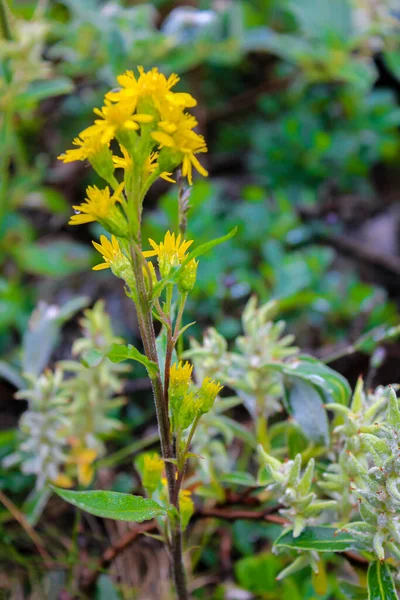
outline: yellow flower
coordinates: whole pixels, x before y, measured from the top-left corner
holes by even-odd
[[[124,201],[121,195],[124,183],[122,182],[111,196],[109,186],[101,190],[95,186],[89,186],[86,191],[87,195],[86,201],[80,205],[74,205],[73,208],[77,213],[70,218],[69,225],[78,225],[97,221],[103,225],[106,229],[118,235],[123,236],[127,233],[127,223],[124,215],[116,206],[117,201],[123,205]]]
[[[68,150],[57,158],[65,163],[77,161],[82,161],[91,158],[97,154],[101,153],[105,147],[108,148],[108,144],[103,144],[97,137],[87,137],[81,134],[73,140],[73,145],[78,146],[78,148]]]
[[[206,377],[203,381],[202,385],[197,394],[198,400],[198,408],[200,414],[204,414],[209,411],[212,407],[215,400],[218,395],[223,388],[219,383],[212,380],[210,378]]]
[[[164,460],[156,453],[151,454],[145,454],[143,461],[143,473],[142,480],[143,486],[150,495],[156,490],[161,480],[161,475],[164,469]]]
[[[195,415],[193,408],[192,396],[188,393],[189,387],[192,382],[192,376],[193,366],[188,362],[183,363],[173,364],[170,370],[169,391],[169,400],[171,416],[172,429],[176,432],[178,428],[184,429],[191,424]]]
[[[181,522],[182,530],[184,531],[189,523],[190,519],[194,512],[194,504],[192,498],[192,492],[187,489],[181,489],[179,492],[179,505],[181,518]]]
[[[110,242],[105,235],[100,235],[100,244],[93,241],[92,243],[95,248],[102,256],[105,262],[100,264],[93,267],[93,270],[100,270],[105,269],[111,267],[115,263],[119,261],[124,257],[122,253],[117,240],[113,234]]]
[[[113,155],[112,159],[115,167],[118,168],[122,168],[126,170],[128,170],[132,167],[133,163],[132,159],[127,150],[121,145],[120,144],[120,149],[123,155],[122,157],[115,155]]]
[[[76,465],[77,471],[78,482],[87,487],[93,479],[94,473],[93,463],[97,457],[97,452],[95,449],[86,447],[81,443],[74,440],[72,443],[72,448],[66,464]]]
[[[191,378],[193,369],[193,365],[192,365],[187,361],[183,364],[181,360],[178,364],[174,363],[170,370],[170,386],[173,387],[184,386],[185,390],[191,382]]]
[[[137,79],[132,71],[127,71],[116,79],[121,86],[121,90],[115,92],[113,91],[107,94],[106,98],[115,102],[128,102],[132,110],[136,110],[137,104],[140,100],[151,101],[156,109],[160,110],[162,103],[166,101],[183,108],[196,106],[196,101],[190,94],[184,93],[176,93],[169,91],[179,82],[179,78],[176,74],[172,74],[167,78],[155,67],[146,73],[142,67],[138,66],[139,76]]]
[[[73,484],[73,480],[67,475],[63,473],[61,473],[54,479],[52,481],[53,484],[59,487],[66,488],[71,488]]]
[[[193,289],[196,282],[197,271],[198,263],[195,259],[191,259],[183,269],[178,281],[178,288],[180,292],[185,293],[189,292]]]
[[[105,104],[101,109],[95,108],[94,111],[101,119],[96,119],[94,124],[86,129],[81,134],[82,137],[90,138],[95,137],[103,144],[108,144],[115,136],[119,131],[126,130],[135,131],[139,129],[141,123],[148,123],[152,121],[153,117],[147,114],[134,114],[131,106],[127,104],[114,104],[105,98]]]
[[[175,233],[168,231],[164,237],[164,241],[158,244],[149,238],[149,242],[153,249],[153,250],[143,252],[144,258],[157,256],[161,275],[163,278],[167,275],[172,267],[179,266],[186,257],[186,252],[187,250],[193,242],[193,240],[189,241],[182,240],[180,234],[175,238]]]
[[[197,134],[193,129],[199,124],[193,116],[178,110],[168,110],[168,114],[165,115],[165,118],[158,123],[159,131],[156,131],[151,134],[153,138],[159,145],[160,149],[165,148],[171,148],[183,154],[182,163],[182,175],[188,178],[189,185],[192,185],[192,169],[193,167],[202,175],[206,177],[208,173],[196,158],[195,154],[207,152],[207,147],[203,136]]]

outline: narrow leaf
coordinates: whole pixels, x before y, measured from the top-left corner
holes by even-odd
[[[216,246],[227,241],[236,235],[238,227],[236,225],[229,233],[224,236],[215,239],[205,243],[197,247],[192,251],[189,254],[183,262],[179,270],[180,271],[192,260],[198,257],[207,252]]]
[[[293,549],[304,550],[315,550],[319,552],[342,552],[357,548],[356,542],[348,533],[340,532],[334,527],[317,526],[315,527],[306,527],[298,537],[294,538],[292,530],[283,534],[275,541],[274,546],[280,548],[284,547]]]
[[[152,519],[157,516],[166,514],[166,510],[153,500],[128,494],[110,491],[75,491],[67,490],[53,486],[49,487],[63,499],[71,504],[96,516],[118,520],[133,522],[141,522]]]
[[[375,561],[369,565],[367,580],[368,584],[368,600],[398,600],[398,599],[389,565],[385,562]]]
[[[107,355],[110,360],[117,363],[128,359],[136,361],[144,365],[148,372],[150,377],[154,376],[158,371],[158,365],[154,362],[150,360],[144,355],[137,350],[134,346],[130,345],[112,344],[112,345]]]

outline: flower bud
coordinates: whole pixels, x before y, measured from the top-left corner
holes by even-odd
[[[196,282],[196,279],[198,263],[195,259],[192,259],[188,264],[183,267],[181,276],[179,277],[178,284],[178,288],[180,292],[185,293],[189,292],[193,289]]]

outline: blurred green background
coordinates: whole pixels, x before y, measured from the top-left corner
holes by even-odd
[[[398,333],[400,297],[400,8],[396,0],[218,0],[192,1],[0,0],[0,409],[5,434],[0,439],[0,455],[11,452],[15,438],[14,433],[23,405],[12,399],[27,360],[34,360],[38,373],[57,360],[70,357],[71,345],[79,333],[75,311],[103,297],[117,333],[130,342],[138,337],[134,315],[127,309],[129,301],[110,273],[90,271],[97,260],[90,242],[103,232],[97,224],[73,229],[66,225],[73,205],[83,201],[86,185],[99,182],[85,163],[62,164],[56,157],[71,146],[72,139],[93,120],[92,108],[101,106],[104,93],[116,85],[116,76],[127,69],[156,66],[166,74],[177,72],[182,79],[176,90],[189,91],[198,101],[195,113],[210,150],[204,158],[210,177],[196,180],[191,192],[188,237],[200,244],[240,226],[237,236],[200,260],[197,285],[188,304],[186,322],[196,321],[191,334],[199,338],[207,325],[214,325],[230,341],[240,332],[240,314],[252,292],[265,302],[272,298],[279,302],[279,312],[303,350],[329,361],[352,381],[371,366],[369,383],[379,384],[398,380],[399,344],[385,342]],[[264,531],[242,521],[234,525],[233,544],[239,559],[234,572],[241,587],[267,598],[277,598],[274,578],[278,569],[270,555],[251,558]],[[158,241],[168,228],[176,227],[176,187],[161,181],[152,190],[146,204],[145,235]],[[151,411],[145,390],[144,399],[127,408],[121,443],[130,441],[130,428],[140,427]],[[31,489],[32,478],[4,472],[3,489],[17,495]],[[278,598],[313,598],[309,577],[299,592],[286,583]],[[40,302],[64,307],[59,313],[41,307],[35,314],[35,337],[26,332],[31,313]],[[216,561],[212,552],[202,560]]]
[[[202,261],[196,291],[189,309],[198,324],[198,333],[207,323],[215,323],[228,338],[239,333],[237,315],[251,292],[280,301],[282,315],[290,321],[302,345],[311,349],[348,342],[380,324],[396,324],[398,292],[398,199],[400,54],[397,3],[362,0],[221,0],[197,2],[108,2],[68,0],[47,2],[4,2],[7,24],[0,45],[1,156],[0,221],[0,353],[9,358],[16,352],[30,312],[40,299],[61,304],[77,294],[106,298],[117,320],[121,298],[107,275],[87,274],[94,260],[89,241],[100,233],[97,227],[73,229],[66,225],[71,205],[82,201],[86,184],[96,182],[93,172],[82,163],[60,164],[55,157],[71,145],[72,138],[91,121],[93,107],[100,106],[104,92],[115,85],[115,76],[128,68],[157,66],[166,73],[177,72],[181,77],[181,89],[188,89],[199,100],[196,115],[209,145],[207,160],[210,179],[194,183],[188,236],[201,243],[239,223],[239,236]],[[146,233],[157,239],[174,223],[176,190],[161,183],[148,201]],[[121,318],[117,329],[133,336],[135,327]]]

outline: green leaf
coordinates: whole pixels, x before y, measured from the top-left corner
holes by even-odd
[[[157,516],[166,514],[166,509],[153,500],[133,495],[110,491],[75,491],[67,490],[53,486],[50,486],[53,491],[66,501],[73,505],[94,515],[112,519],[139,523],[153,518]]]
[[[269,553],[257,554],[259,555],[245,557],[236,562],[235,567],[235,574],[240,586],[254,594],[261,594],[263,598],[265,594],[276,591],[276,577],[281,567],[281,561],[276,557]]]
[[[113,583],[109,577],[105,574],[101,574],[98,579],[96,587],[96,593],[95,600],[120,600],[121,597],[117,591]]]
[[[25,108],[33,105],[47,98],[54,97],[70,93],[74,88],[73,81],[66,77],[61,77],[50,80],[33,81],[27,91],[17,97],[16,104],[16,108],[19,109]]]
[[[398,600],[398,599],[389,565],[385,562],[375,561],[369,565],[367,580],[368,586],[368,600]]]
[[[154,362],[150,360],[144,355],[141,353],[132,345],[112,344],[111,348],[107,354],[108,358],[113,362],[121,362],[127,359],[137,361],[145,366],[149,374],[150,378],[154,377],[158,371],[158,365]]]
[[[85,270],[89,269],[92,252],[86,245],[68,240],[56,240],[45,243],[35,243],[20,245],[13,249],[13,255],[19,267],[25,272],[32,274],[57,278],[61,278]]]
[[[285,389],[286,393],[285,398],[288,409],[305,434],[307,438],[316,444],[322,444],[329,446],[329,425],[326,411],[323,404],[323,398],[319,390],[307,381],[296,377],[288,376],[285,379]]]
[[[351,395],[351,387],[345,378],[335,371],[320,361],[312,357],[305,355],[301,355],[297,359],[286,365],[283,370],[284,373],[295,377],[298,377],[314,385],[323,395],[327,402],[335,402],[341,404],[347,405]]]
[[[22,389],[25,385],[25,381],[16,368],[4,361],[0,359],[0,379],[4,379],[10,383],[18,389]]]
[[[385,63],[387,67],[398,81],[400,81],[400,50],[395,50],[391,51],[384,52],[383,57]]]
[[[345,580],[339,580],[339,590],[343,593],[345,598],[349,600],[365,600],[367,591],[365,587],[357,585]]]
[[[32,314],[30,321],[30,326],[26,328],[24,335],[23,342],[22,362],[21,369],[22,373],[29,373],[35,375],[39,375],[47,365],[54,349],[58,342],[61,328],[65,322],[69,320],[73,315],[88,304],[89,298],[81,296],[68,301],[61,307],[53,305],[40,304]]]
[[[258,484],[256,480],[250,473],[246,472],[238,471],[234,471],[234,472],[223,475],[220,480],[221,482],[229,484],[238,485],[249,487],[258,487]]]
[[[84,353],[81,359],[81,361],[85,367],[89,368],[98,366],[103,359],[104,357],[104,353],[99,350],[95,348],[91,348],[91,349]]]
[[[281,548],[286,548],[302,550],[315,550],[319,552],[342,552],[357,548],[356,542],[348,533],[340,532],[334,527],[317,526],[315,527],[306,527],[298,537],[294,538],[292,530],[283,534],[275,541],[274,546]]]
[[[196,258],[207,252],[216,246],[221,244],[227,241],[236,235],[238,229],[236,225],[229,233],[224,236],[215,239],[205,243],[199,246],[189,253],[189,254],[183,262],[179,270],[180,272],[191,260]]]

